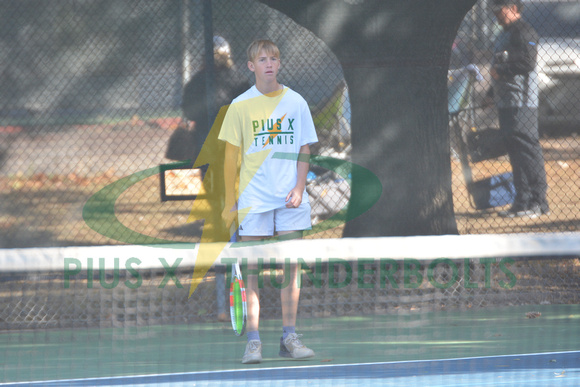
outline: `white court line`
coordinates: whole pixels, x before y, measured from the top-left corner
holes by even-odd
[[[215,371],[200,371],[175,373],[122,376],[78,379],[64,379],[8,383],[0,383],[0,386],[5,385],[28,385],[56,383],[92,382],[119,381],[135,379],[145,379],[177,377],[193,376],[198,375],[217,375],[227,373],[240,373],[295,370],[346,368],[366,366],[376,366],[406,364],[426,363],[450,362],[472,360],[497,359],[511,358],[534,357],[573,354],[580,354],[580,351],[561,351],[557,352],[548,352],[519,354],[488,356],[481,356],[457,358],[436,359],[422,360],[411,360],[384,362],[362,363],[336,364],[328,365],[295,366],[283,367],[275,367],[244,369],[231,369]]]

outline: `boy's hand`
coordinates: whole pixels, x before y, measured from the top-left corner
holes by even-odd
[[[299,207],[302,201],[303,189],[299,189],[298,187],[294,187],[289,193],[286,198],[286,207],[289,208],[295,208]]]

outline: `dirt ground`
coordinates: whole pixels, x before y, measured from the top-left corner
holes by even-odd
[[[169,162],[163,157],[173,123],[143,122],[136,120],[121,126],[85,127],[47,132],[32,132],[3,128],[0,133],[0,248],[114,244],[118,243],[88,228],[82,217],[83,206],[90,197],[102,188],[124,176]],[[502,219],[496,215],[497,209],[489,211],[476,211],[470,204],[458,161],[452,160],[454,202],[458,226],[461,234],[573,231],[580,231],[580,137],[569,137],[542,139],[545,155],[549,189],[550,215],[534,219]],[[192,205],[190,201],[160,202],[159,176],[154,175],[135,184],[121,194],[116,203],[115,214],[126,227],[147,235],[169,240],[196,242],[199,238],[202,222],[187,223]],[[504,158],[477,164],[474,170],[476,179],[509,170],[509,161]],[[341,228],[336,228],[314,237],[341,237]]]
[[[545,138],[541,140],[544,154],[548,185],[548,197],[551,213],[536,219],[504,219],[497,216],[497,212],[500,208],[483,211],[476,211],[471,205],[461,172],[461,167],[457,160],[452,161],[454,203],[457,223],[461,234],[540,232],[549,232],[578,231],[580,227],[580,142],[578,137],[571,136],[558,138]],[[499,159],[484,161],[473,166],[475,180],[511,170],[507,156]]]

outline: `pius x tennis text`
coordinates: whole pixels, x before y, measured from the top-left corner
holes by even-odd
[[[119,258],[113,258],[113,269],[108,269],[106,258],[99,258],[97,264],[93,258],[87,258],[83,268],[83,263],[80,259],[72,258],[64,258],[64,288],[69,288],[71,279],[86,279],[87,288],[94,288],[94,281],[98,281],[103,288],[112,289],[119,285],[121,276],[125,279],[122,284],[127,287],[133,289],[139,288],[143,283],[143,276],[139,267],[143,261],[134,257],[125,260],[124,265],[123,275],[121,275],[120,262]],[[177,258],[171,265],[165,258],[158,258],[164,273],[163,278],[157,287],[164,288],[172,280],[179,289],[183,287],[178,278],[176,272],[183,258]]]
[[[496,284],[503,288],[512,288],[516,283],[517,278],[510,268],[515,261],[509,257],[498,260],[490,258],[454,260],[441,258],[430,261],[421,261],[409,258],[400,260],[388,259],[360,259],[349,261],[339,259],[317,260],[308,263],[301,259],[293,260],[257,259],[250,266],[247,259],[223,258],[219,262],[227,267],[227,278],[230,279],[232,263],[240,262],[245,281],[248,275],[258,276],[258,286],[263,287],[267,280],[275,288],[283,288],[289,285],[290,278],[285,275],[289,270],[277,270],[282,268],[287,269],[292,264],[300,265],[303,275],[298,277],[299,286],[338,288],[354,285],[362,289],[385,288],[396,288],[412,289],[427,286],[443,289],[459,284],[465,288],[490,288]],[[88,288],[93,288],[97,282],[104,288],[111,289],[121,285],[134,289],[144,284],[144,269],[140,268],[142,261],[137,258],[126,258],[122,267],[120,258],[114,258],[112,268],[105,258],[94,259],[90,257],[84,261],[74,258],[64,258],[64,287],[69,289],[71,280],[85,280]],[[193,270],[181,269],[180,276],[176,275],[183,260],[179,257],[173,261],[159,258],[160,268],[162,278],[156,286],[162,288],[171,283],[180,288],[184,287],[179,279],[191,278]]]

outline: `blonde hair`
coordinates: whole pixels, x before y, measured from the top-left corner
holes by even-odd
[[[280,53],[279,49],[276,44],[269,40],[254,40],[250,45],[247,50],[248,61],[254,61],[261,51],[263,50],[269,55],[274,56],[280,58]]]

